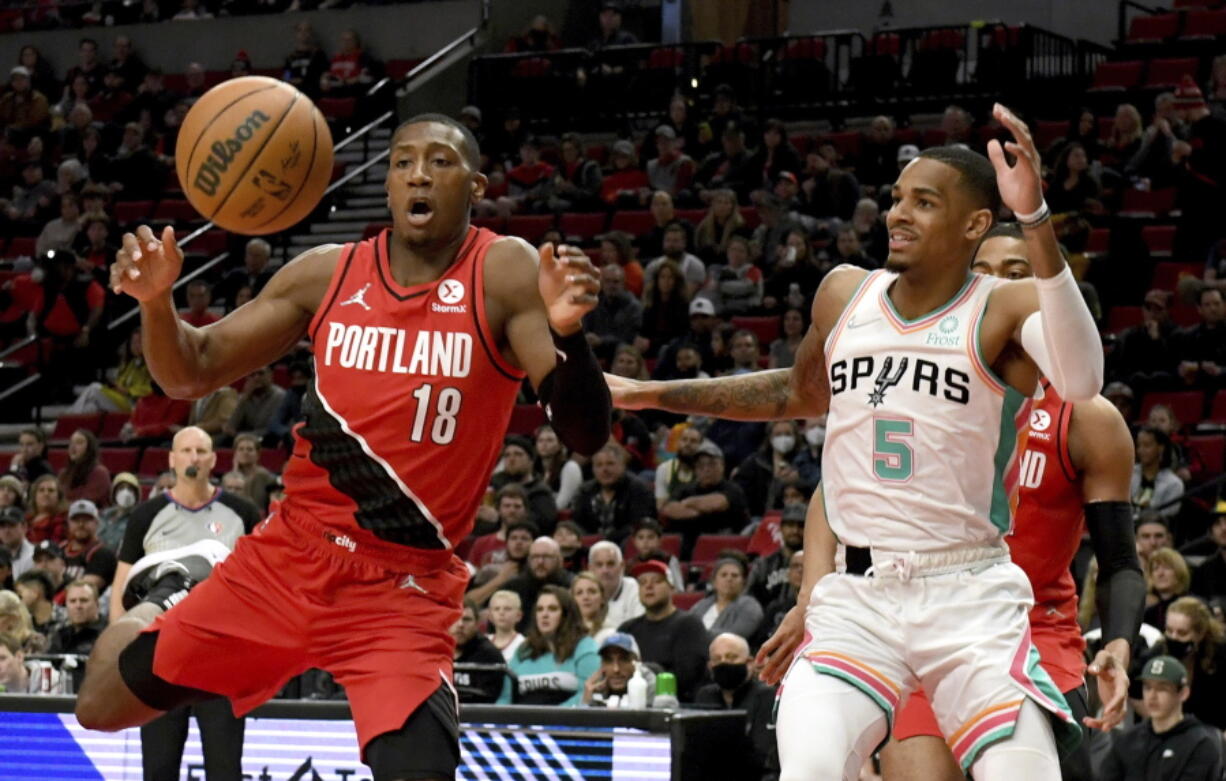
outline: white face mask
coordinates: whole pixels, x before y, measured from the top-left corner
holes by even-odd
[[[136,493],[130,489],[123,489],[116,493],[115,500],[116,505],[122,508],[128,508],[132,506],[136,503]]]
[[[806,441],[813,447],[820,447],[824,442],[826,430],[824,426],[815,426],[806,430],[804,434]]]
[[[771,438],[771,444],[773,449],[777,452],[782,454],[790,452],[794,447],[796,441],[794,436],[790,435],[778,435]]]

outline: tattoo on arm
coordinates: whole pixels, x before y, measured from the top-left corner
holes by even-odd
[[[667,383],[659,395],[659,404],[663,408],[680,413],[710,415],[742,420],[768,420],[785,416],[791,399],[789,383],[790,370],[782,369],[718,378]]]

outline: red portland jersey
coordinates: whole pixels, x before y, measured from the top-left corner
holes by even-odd
[[[1072,605],[1072,621],[1076,618],[1076,587],[1069,569],[1084,532],[1084,520],[1082,482],[1072,464],[1068,449],[1068,433],[1074,406],[1061,400],[1051,385],[1043,380],[1044,397],[1035,401],[1031,412],[1027,438],[1020,469],[1017,507],[1013,534],[1008,540],[1013,560],[1028,574],[1035,596],[1036,608]]]
[[[310,326],[317,377],[301,403],[306,422],[297,425],[294,452],[283,474],[287,494],[281,510],[288,515],[303,514],[344,530],[351,539],[337,543],[360,545],[375,538],[433,552],[451,549],[469,533],[498,454],[523,374],[507,363],[497,350],[485,313],[483,270],[487,249],[499,236],[485,229],[470,228],[453,265],[436,281],[404,288],[392,278],[389,265],[389,230],[360,243],[345,245],[325,297]]]

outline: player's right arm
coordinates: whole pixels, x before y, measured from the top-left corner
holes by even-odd
[[[824,354],[824,343],[854,291],[867,272],[851,266],[841,266],[829,272],[822,282],[813,301],[811,324],[797,351],[794,365],[790,368],[705,379],[664,381],[638,381],[605,374],[615,406],[625,409],[660,409],[676,413],[711,416],[734,420],[761,421],[789,418],[813,418],[826,413],[829,406],[829,387]]]
[[[154,378],[171,398],[198,398],[276,360],[292,348],[304,334],[327,289],[340,252],[338,245],[324,245],[303,253],[279,270],[255,299],[211,325],[199,329],[182,322],[173,303],[172,288],[182,268],[183,254],[176,244],[172,227],[167,227],[159,240],[147,226],[141,226],[135,234],[126,234],[111,270],[110,282],[113,292],[129,294],[140,302],[144,356]]]

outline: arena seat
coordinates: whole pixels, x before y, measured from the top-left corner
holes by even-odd
[[[1198,310],[1195,306],[1177,302],[1171,307],[1170,314],[1172,322],[1178,327],[1188,327],[1196,324],[1200,322]]]
[[[682,220],[688,222],[695,227],[706,217],[707,209],[677,209],[674,214],[678,220]]]
[[[581,542],[582,546],[589,548],[598,542],[604,539],[603,535],[597,534],[590,534],[581,536]]]
[[[610,225],[610,230],[623,231],[636,238],[649,233],[655,224],[650,211],[642,210],[618,211],[614,213]]]
[[[922,131],[920,144],[921,148],[925,148],[944,145],[946,138],[946,132],[938,128],[930,128]]]
[[[1034,140],[1039,150],[1046,150],[1054,141],[1068,136],[1071,124],[1068,120],[1056,121],[1039,120],[1035,124]]]
[[[160,473],[168,469],[168,457],[171,450],[161,447],[151,447],[145,449],[141,455],[137,470],[138,476],[154,478]]]
[[[1174,37],[1178,34],[1180,25],[1180,13],[1167,13],[1165,14],[1143,15],[1134,17],[1129,24],[1127,39],[1129,43],[1152,42],[1160,42]]]
[[[229,448],[219,448],[214,451],[216,459],[214,469],[214,474],[219,475],[223,475],[231,470],[233,463],[233,449]]]
[[[121,472],[131,472],[135,468],[139,450],[134,447],[122,447],[116,448],[107,447],[99,449],[99,462],[106,467],[112,476]]]
[[[498,233],[504,232],[505,226],[505,219],[501,217],[496,216],[494,217],[477,217],[471,219],[471,223],[474,227],[483,228]]]
[[[53,443],[66,443],[73,432],[79,429],[83,429],[95,434],[99,431],[102,417],[101,413],[87,413],[85,414],[63,414],[58,417],[49,439]]]
[[[1187,12],[1181,39],[1213,38],[1226,35],[1226,11],[1216,10],[1196,10]]]
[[[1133,61],[1103,62],[1098,65],[1095,71],[1090,91],[1122,91],[1137,86],[1140,82],[1145,62],[1138,60]]]
[[[537,244],[548,230],[554,227],[554,215],[513,215],[508,219],[507,234],[518,236],[533,244]]]
[[[586,158],[598,162],[602,167],[606,165],[608,158],[608,149],[607,145],[600,143],[596,143],[587,145],[584,152]]]
[[[357,106],[356,98],[349,97],[347,98],[318,98],[316,103],[320,111],[326,118],[336,120],[343,120],[352,118],[356,112]]]
[[[124,425],[130,419],[130,415],[126,413],[104,413],[98,428],[98,436],[101,441],[110,441],[117,440]]]
[[[1205,435],[1189,437],[1185,444],[1189,451],[1193,451],[1196,455],[1194,462],[1199,462],[1199,475],[1211,478],[1220,475],[1226,468],[1226,436],[1220,435]]]
[[[700,536],[695,543],[690,560],[691,565],[699,565],[710,564],[717,560],[721,551],[731,549],[746,552],[751,537],[744,535],[709,534]]]
[[[202,217],[191,205],[187,200],[167,199],[159,202],[153,211],[151,219],[158,222],[166,222],[175,223],[200,221]]]
[[[1204,409],[1205,395],[1200,391],[1174,391],[1170,392],[1153,392],[1145,395],[1141,410],[1140,420],[1145,421],[1153,407],[1159,404],[1167,405],[1180,421],[1186,423],[1194,423],[1202,418]]]
[[[1124,306],[1118,305],[1111,308],[1108,316],[1107,331],[1111,333],[1118,333],[1128,328],[1143,322],[1143,309],[1139,306]]]
[[[1150,287],[1165,290],[1176,290],[1179,280],[1185,276],[1189,276],[1199,279],[1203,272],[1204,264],[1174,262],[1160,262],[1155,265]]]
[[[1110,229],[1106,228],[1095,228],[1090,231],[1085,250],[1085,254],[1092,257],[1106,254],[1109,250],[1110,242]]]
[[[208,230],[187,247],[189,251],[204,254],[210,257],[214,257],[226,250],[229,238],[227,233],[223,230]]]
[[[288,459],[288,454],[281,447],[266,447],[261,449],[259,461],[260,465],[271,472],[278,475],[282,472],[285,463]]]
[[[9,258],[30,257],[34,257],[36,250],[36,238],[32,237],[13,237],[8,244],[5,251],[5,256]]]
[[[780,331],[780,318],[776,316],[763,316],[757,317],[737,316],[731,318],[731,323],[735,328],[749,330],[758,337],[760,352],[766,352],[773,341],[778,338]]]
[[[761,218],[756,207],[748,206],[739,207],[739,212],[745,221],[747,229],[756,229],[761,223]]]
[[[708,594],[700,591],[675,591],[672,598],[674,604],[678,610],[688,611],[692,608]]]
[[[562,214],[559,220],[558,228],[565,238],[574,236],[585,242],[591,240],[603,232],[606,221],[606,215],[602,213],[578,213],[568,212]]]
[[[1149,88],[1173,88],[1179,84],[1184,75],[1189,75],[1195,79],[1199,65],[1198,59],[1193,57],[1185,58],[1159,58],[1150,61],[1145,82],[1145,86]]]
[[[1118,216],[1131,217],[1152,218],[1170,213],[1175,208],[1177,191],[1174,187],[1154,190],[1138,190],[1130,187],[1124,191],[1122,207]]]
[[[818,141],[819,144],[831,143],[844,158],[854,158],[860,155],[862,136],[859,131],[841,131],[823,135]]]
[[[1213,399],[1208,420],[1213,423],[1226,425],[1226,390],[1219,390],[1215,395]]]
[[[68,460],[67,450],[62,448],[49,448],[46,452],[46,456],[52,468],[53,472],[57,474],[66,467]]]
[[[412,59],[391,59],[386,63],[385,72],[388,77],[397,81],[404,79],[411,70],[423,60],[420,58]]]
[[[139,201],[122,201],[114,204],[114,215],[116,223],[120,226],[130,225],[147,219],[153,211],[154,203],[150,201],[141,200]]]
[[[539,404],[517,404],[512,411],[507,431],[511,434],[517,434],[531,436],[535,430],[546,422],[546,414]]]
[[[1151,256],[1158,257],[1169,257],[1173,250],[1176,228],[1172,225],[1143,226],[1141,233],[1141,238],[1148,248]]]

